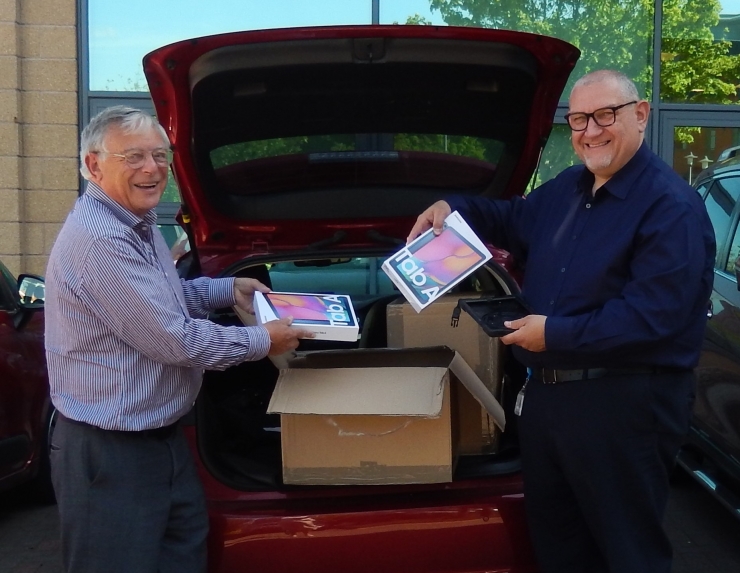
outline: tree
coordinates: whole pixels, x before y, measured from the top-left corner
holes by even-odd
[[[430,7],[440,12],[445,22],[450,25],[510,29],[554,36],[576,45],[581,50],[582,55],[566,89],[566,94],[577,77],[596,69],[607,68],[618,69],[633,79],[646,98],[651,98],[653,70],[652,45],[655,0],[430,0]],[[715,39],[712,29],[718,25],[721,6],[719,0],[662,0],[663,26],[662,32],[660,93],[662,101],[724,104],[737,103],[737,79],[740,75],[740,56],[730,54],[731,43]],[[544,180],[551,171],[556,172],[574,161],[574,156],[567,145],[550,145],[537,180]],[[680,128],[676,138],[685,143],[691,143],[701,128]],[[564,134],[557,133],[561,141]]]

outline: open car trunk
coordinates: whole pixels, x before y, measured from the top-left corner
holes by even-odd
[[[347,26],[248,31],[185,40],[157,49],[144,57],[144,69],[159,121],[164,126],[174,151],[173,171],[183,200],[183,218],[191,247],[189,276],[254,276],[278,292],[350,294],[360,323],[361,339],[352,343],[302,341],[299,351],[357,347],[386,348],[386,306],[400,295],[381,270],[381,262],[403,243],[418,214],[435,201],[453,194],[507,199],[525,193],[551,129],[559,98],[580,53],[577,48],[556,38],[513,31],[467,27],[395,26]],[[199,453],[208,470],[222,483],[240,491],[283,489],[279,417],[265,414],[279,372],[268,358],[219,372],[207,372],[196,409]],[[453,481],[518,471],[516,420],[511,407],[524,378],[523,369],[505,358],[503,392],[497,397],[507,413],[507,426],[495,453],[460,457]],[[502,267],[490,262],[456,290],[461,293],[513,294],[516,284]],[[237,316],[227,310],[212,317],[221,324],[242,324]]]
[[[202,390],[196,405],[198,446],[203,463],[220,482],[236,490],[250,491],[291,489],[298,486],[284,486],[282,479],[280,416],[266,412],[279,372],[271,360],[267,358],[254,362],[246,362],[223,371],[206,372]],[[386,310],[388,304],[401,296],[380,269],[383,258],[370,256],[349,258],[344,254],[336,259],[323,253],[321,259],[253,263],[233,266],[227,274],[257,278],[277,291],[320,292],[330,290],[351,293],[360,326],[360,339],[355,343],[312,340],[303,340],[298,353],[334,349],[387,347]],[[511,358],[508,347],[504,347],[504,381],[499,399],[507,415],[506,431],[501,434],[494,453],[459,456],[453,481],[512,473],[520,470],[515,417],[512,412],[515,398],[524,381],[525,369]],[[517,292],[517,287],[503,267],[492,261],[456,286],[452,293],[469,293],[477,291],[488,296],[501,296]],[[225,311],[212,317],[218,322],[227,325],[242,325],[241,321],[233,312]]]

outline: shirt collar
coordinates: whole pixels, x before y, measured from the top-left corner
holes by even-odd
[[[646,143],[643,142],[633,157],[613,176],[609,180],[602,188],[614,196],[621,199],[625,199],[633,187],[634,182],[650,162],[651,152]],[[594,175],[585,167],[580,177],[577,186],[578,191],[590,193],[593,187],[594,179]]]
[[[142,224],[148,225],[152,225],[156,224],[157,218],[156,212],[153,210],[148,211],[143,218],[133,213],[116,202],[92,181],[87,181],[85,194],[105,205],[113,214],[116,218],[129,227],[134,228]]]

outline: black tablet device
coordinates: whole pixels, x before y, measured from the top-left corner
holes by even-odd
[[[522,300],[515,296],[499,296],[497,297],[487,297],[471,299],[459,299],[457,308],[453,312],[452,325],[456,326],[460,310],[466,311],[481,327],[485,333],[492,337],[500,337],[515,331],[504,326],[504,321],[516,320],[532,313]]]

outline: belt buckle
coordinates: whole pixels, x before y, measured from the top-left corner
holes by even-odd
[[[543,382],[547,384],[551,384],[558,383],[557,374],[557,369],[542,368],[541,375]]]

